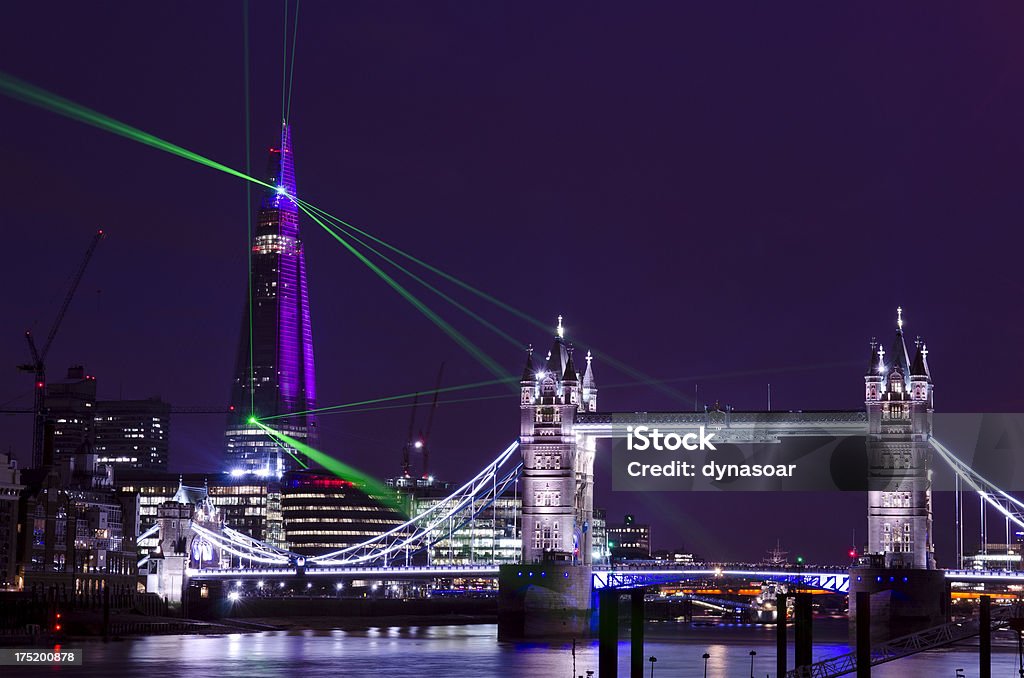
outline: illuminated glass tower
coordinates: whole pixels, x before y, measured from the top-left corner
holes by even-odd
[[[275,188],[267,190],[259,206],[251,252],[251,298],[245,306],[226,434],[228,464],[233,473],[251,472],[261,476],[279,477],[282,473],[298,466],[283,446],[248,421],[253,416],[260,418],[307,411],[316,408],[313,348],[304,254],[299,234],[299,211],[295,202],[296,188],[290,127],[285,123],[282,127],[280,148],[270,148],[269,181]],[[290,436],[317,446],[317,427],[314,415],[304,414],[275,420],[272,427]]]

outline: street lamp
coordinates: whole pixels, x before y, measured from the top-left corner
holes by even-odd
[[[651,668],[650,676],[653,678],[654,674],[654,665],[657,660],[657,658],[653,655],[649,657],[648,661],[650,662]]]
[[[706,652],[701,656],[704,660],[704,678],[707,678],[707,667],[708,659],[710,658],[710,654]]]
[[[750,678],[754,678],[754,657],[756,656],[757,652],[753,650],[749,651],[750,659]]]
[[[1024,618],[1014,618],[1009,621],[1010,628],[1016,631],[1018,637],[1019,677],[1024,678]]]

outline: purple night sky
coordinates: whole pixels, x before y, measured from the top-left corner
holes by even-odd
[[[308,2],[301,5],[292,120],[299,195],[541,319],[566,316],[567,335],[582,350],[592,346],[689,393],[744,409],[763,409],[769,380],[776,409],[860,408],[870,337],[891,343],[897,304],[904,306],[908,337],[925,336],[941,411],[1021,411],[1023,322],[1015,309],[1024,289],[1019,264],[1024,193],[1024,8],[1007,3],[986,6],[728,5],[525,4]],[[0,403],[28,406],[32,379],[13,368],[27,359],[22,330],[45,334],[93,231],[101,225],[110,235],[97,252],[48,361],[51,381],[79,362],[97,377],[101,398],[161,396],[178,407],[227,404],[246,284],[245,186],[238,179],[1,97],[3,237]],[[0,69],[241,170],[245,156],[241,2],[17,4],[5,9]],[[303,220],[321,406],[431,388],[441,360],[447,385],[489,379],[489,373],[309,220]],[[864,495],[612,494],[607,461],[598,461],[597,505],[654,523],[656,547],[687,547],[716,558],[757,559],[777,540],[812,560],[842,562],[854,528],[863,539]],[[518,434],[518,398],[510,389],[507,399],[448,405],[437,411],[432,461],[438,475],[461,482]],[[281,121],[282,3],[252,3],[253,174],[262,176]],[[323,450],[379,476],[397,473],[409,411],[321,416]],[[172,470],[217,470],[221,465],[223,416],[175,416],[171,436]],[[673,410],[693,407],[651,387],[609,387],[633,380],[597,361],[601,410]],[[516,375],[524,354],[410,281],[409,288]],[[551,336],[461,293],[460,299],[511,334],[546,351]],[[0,416],[0,447],[27,461],[31,422],[24,414]],[[938,561],[948,563],[952,549],[952,496],[936,497]]]

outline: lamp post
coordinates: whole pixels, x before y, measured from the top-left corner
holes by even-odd
[[[754,657],[756,656],[757,652],[753,650],[749,651],[750,659],[750,678],[754,678]]]
[[[657,658],[653,655],[649,657],[648,661],[650,662],[651,668],[650,676],[653,678],[654,674],[654,665],[657,660]]]
[[[1024,678],[1024,618],[1016,617],[1009,621],[1009,627],[1017,633],[1018,638],[1019,676]]]
[[[704,678],[707,678],[707,667],[708,659],[710,658],[710,654],[706,652],[701,656],[704,660]]]

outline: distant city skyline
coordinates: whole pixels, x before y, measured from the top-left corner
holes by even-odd
[[[863,360],[873,335],[888,343],[898,304],[905,310],[907,336],[927,335],[939,411],[1020,411],[1022,321],[1011,311],[1022,284],[1017,271],[1024,95],[1016,86],[1024,60],[1014,18],[997,11],[960,16],[910,8],[751,10],[741,18],[714,6],[635,10],[547,8],[543,23],[524,8],[450,12],[408,4],[400,14],[359,4],[305,8],[292,107],[304,198],[551,325],[548,334],[431,278],[521,343],[513,347],[397,272],[403,283],[517,377],[525,345],[548,346],[559,313],[575,346],[603,351],[677,389],[674,396],[597,362],[603,409],[688,410],[696,387],[701,401],[762,410],[770,382],[774,409],[861,409]],[[0,111],[10,130],[3,167],[5,247],[2,353],[11,367],[26,360],[22,330],[48,328],[80,253],[98,225],[107,232],[48,360],[51,378],[80,363],[98,377],[98,398],[160,396],[173,406],[228,406],[246,276],[245,187],[237,180],[2,97]],[[187,11],[68,6],[55,24],[44,7],[17,6],[10,23],[24,27],[0,46],[2,70],[240,169],[249,151],[258,176],[267,141],[279,135],[280,49],[253,51],[250,149],[245,148],[241,21],[238,7],[204,6],[201,29]],[[353,257],[303,220],[321,406],[430,389],[443,360],[446,386],[485,380],[491,376]],[[597,455],[595,506],[651,524],[652,546],[749,559],[776,543],[811,558],[837,560],[865,526],[863,494],[761,496],[612,493],[608,461]],[[478,394],[508,397],[440,406],[433,431],[431,468],[448,480],[461,481],[517,436],[517,393],[496,386]],[[323,450],[379,477],[398,474],[409,409],[320,416]],[[225,435],[223,416],[173,415],[170,469],[219,472]],[[0,446],[27,465],[32,425],[24,415],[1,416]],[[952,550],[952,498],[936,495],[936,558],[948,565]],[[0,401],[27,407],[32,379],[10,368],[0,372]],[[280,18],[258,6],[253,8],[252,44],[280,45]],[[790,517],[772,528],[750,521],[750,505]],[[805,509],[826,500],[829,515]],[[891,31],[866,40],[881,23]]]

